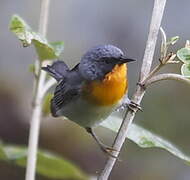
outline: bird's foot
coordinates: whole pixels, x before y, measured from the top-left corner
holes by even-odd
[[[128,108],[133,111],[134,111],[138,110],[143,111],[141,106],[138,104],[130,100],[128,101],[123,103],[115,110],[118,111],[122,111],[126,109],[127,108]]]
[[[136,109],[141,111],[142,112],[143,111],[141,106],[138,104],[132,101],[128,104],[128,108],[133,111],[136,111]]]
[[[119,153],[120,152],[111,147],[107,146],[102,146],[100,147],[103,152],[107,155],[113,158],[120,160],[117,156],[112,154],[114,152],[115,152]]]
[[[116,154],[116,151],[118,155],[119,153],[119,151],[115,150],[115,149],[104,144],[100,141],[96,135],[91,127],[87,127],[85,128],[88,133],[90,133],[99,146],[102,151],[110,157],[115,158],[118,160],[119,160],[117,156],[113,155],[114,151]]]

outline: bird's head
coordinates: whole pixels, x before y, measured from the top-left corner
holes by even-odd
[[[107,73],[111,72],[115,65],[120,64],[129,63],[127,62],[135,61],[134,59],[130,59],[126,57],[122,51],[118,48],[112,45],[101,45],[91,49],[86,53],[83,56],[79,65],[79,69],[81,73],[82,76],[87,80],[101,80]]]

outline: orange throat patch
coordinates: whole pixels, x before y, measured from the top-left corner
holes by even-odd
[[[126,64],[123,64],[119,65],[114,65],[116,66],[112,69],[113,70],[104,76],[106,77],[102,80],[101,81],[99,80],[94,81],[85,85],[84,95],[86,99],[94,104],[105,106],[113,105],[117,103],[124,95],[127,91],[128,87],[127,74],[127,66]]]

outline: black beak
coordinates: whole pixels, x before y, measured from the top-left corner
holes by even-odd
[[[137,61],[134,59],[130,59],[124,56],[121,56],[119,61],[123,63],[129,63],[127,62]]]

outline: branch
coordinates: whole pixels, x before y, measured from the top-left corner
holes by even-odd
[[[41,71],[41,62],[40,60],[36,60],[36,64],[38,71],[38,73],[36,77],[35,88],[34,92],[33,105],[31,121],[31,125],[29,135],[28,155],[27,159],[27,163],[25,180],[35,180],[36,161],[38,144],[39,135],[40,123],[42,108],[42,104],[43,96],[41,92],[43,88],[45,80],[46,74],[46,73]],[[39,24],[39,33],[40,33],[44,36],[46,36],[47,28],[48,17],[49,7],[50,0],[42,0],[41,3],[40,21]]]
[[[155,76],[148,80],[147,81],[145,84],[145,88],[146,87],[156,82],[158,82],[164,80],[174,80],[186,83],[190,85],[190,79],[188,79],[185,77],[181,75],[172,73],[168,73],[166,74],[160,74]]]
[[[148,75],[149,74],[152,62],[156,44],[158,34],[165,6],[166,0],[155,0],[154,2],[154,6],[152,16],[149,33],[145,51],[140,75],[140,81],[143,81]],[[125,115],[124,119],[114,142],[113,147],[116,151],[112,152],[114,156],[118,156],[122,146],[125,140],[128,130],[128,128],[132,122],[135,116],[136,110],[133,112],[129,110],[128,110]],[[115,158],[109,157],[108,161],[107,161],[105,166],[98,179],[99,180],[107,180],[110,174],[117,159]],[[142,87],[138,86],[136,91],[132,99],[135,103],[140,104],[141,101],[144,95],[145,91]]]
[[[154,53],[157,39],[158,34],[162,19],[165,6],[166,0],[155,0],[154,2],[154,6],[152,16],[150,27],[149,34],[147,42],[142,64],[141,71],[140,79],[141,81],[146,78],[147,75],[149,74],[151,66]]]
[[[167,40],[165,32],[162,27],[160,27],[160,31],[162,36],[161,51],[161,59],[160,57],[161,60],[165,58],[167,54]]]
[[[158,60],[160,61],[159,65],[158,65],[148,74],[144,80],[140,82],[140,85],[145,86],[146,82],[150,79],[164,66],[168,64],[171,64],[178,63],[178,61],[173,61],[174,57],[175,59],[176,54],[170,53],[167,55],[166,56],[167,51],[164,52],[165,56],[164,56],[160,59]]]

